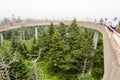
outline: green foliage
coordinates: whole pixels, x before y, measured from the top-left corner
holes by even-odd
[[[25,39],[27,40],[31,39],[34,35],[35,31],[34,27],[31,26],[31,27],[24,28],[24,34],[25,32],[24,36],[25,34]]]
[[[40,76],[43,76],[40,78],[44,80],[46,79],[51,80],[49,79],[52,75],[52,80],[94,80],[99,80],[103,75],[103,55],[102,37],[100,37],[98,44],[97,50],[94,52],[96,53],[94,57],[92,54],[93,50],[93,30],[82,28],[79,27],[76,21],[76,19],[75,18],[71,24],[72,25],[66,25],[62,23],[58,26],[53,25],[53,23],[48,27],[44,27],[46,26],[42,27],[44,28],[38,27],[39,36],[37,41],[34,37],[33,39],[34,33],[34,27],[25,28],[25,34],[27,42],[26,44],[18,39],[15,38],[18,35],[16,35],[17,31],[13,31],[8,32],[10,33],[9,38],[6,39],[10,39],[11,38],[10,36],[12,35],[16,36],[15,37],[12,37],[11,49],[8,53],[10,55],[15,52],[17,52],[17,55],[20,55],[19,59],[22,55],[23,59],[21,61],[13,63],[11,66],[10,70],[12,71],[10,76],[11,76],[13,80],[15,77],[15,73],[16,71],[18,75],[20,72],[23,73],[19,75],[18,80],[22,79],[22,75],[24,74],[23,79],[26,78],[26,80],[28,79],[28,74],[30,74],[34,79],[33,69],[32,65],[28,64],[28,63],[25,65],[23,60],[26,59],[27,61],[27,58],[30,63],[30,60],[36,59],[39,51],[41,51],[41,55],[39,61],[38,59],[37,68]],[[35,57],[31,57],[29,60],[27,55],[36,55]],[[48,75],[49,73],[49,77],[44,76],[47,74]],[[29,73],[27,68],[29,68],[30,70],[30,72]],[[42,64],[44,63],[41,64],[42,61],[46,63]],[[12,58],[14,56],[12,56],[8,58]],[[27,50],[29,47],[29,53],[28,50]],[[43,74],[44,72],[45,70],[45,74]],[[33,38],[32,39],[32,40],[29,39]],[[20,70],[18,69],[21,69],[21,72]],[[40,71],[44,70],[43,71],[43,72]],[[27,47],[26,45],[27,43]]]
[[[59,25],[58,30],[62,37],[64,37],[66,33],[67,25],[63,24],[65,23],[60,23],[60,27]]]
[[[34,38],[33,42],[32,49],[31,53],[33,54],[37,54],[40,48],[39,49],[39,44],[38,44],[36,39]]]
[[[51,36],[55,33],[55,29],[53,24],[52,22],[48,30],[49,36]]]
[[[12,52],[16,52],[20,53],[23,58],[27,58],[28,56],[27,57],[28,52],[27,48],[24,42],[19,40],[20,39],[14,38],[13,37],[11,44]]]
[[[15,30],[11,30],[3,32],[4,39],[6,40],[10,40],[14,37],[18,37],[19,35],[18,29],[13,29]]]
[[[48,34],[45,27],[45,29],[43,29],[41,28],[41,32],[40,30],[39,33],[38,40],[35,39],[35,36],[34,38],[32,46],[30,53],[33,55],[39,54],[38,53],[40,50],[41,52],[41,59],[44,59],[44,57],[46,54],[45,53],[49,50],[49,46],[48,41],[49,43]]]
[[[51,24],[50,28],[48,30],[49,34],[48,39],[48,44],[50,44],[46,47],[48,47],[48,51],[46,52],[49,65],[49,71],[51,72],[58,73],[56,72],[61,72],[68,77],[65,78],[64,76],[64,80],[72,80],[72,77],[75,78],[75,75],[79,73],[79,74],[83,73],[87,73],[91,68],[92,60],[91,52],[93,51],[92,40],[92,33],[90,37],[90,34],[89,30],[83,29],[83,32],[79,27],[76,22],[76,20],[74,20],[72,24],[71,22],[71,25],[67,27],[67,32],[63,32],[65,33],[64,36],[61,37],[60,33],[54,28],[53,24]],[[85,34],[88,33],[89,33],[89,34]],[[64,29],[66,29],[65,27]],[[61,28],[60,30],[62,30]],[[69,76],[68,74],[69,72]],[[63,24],[62,25],[63,27]]]
[[[48,31],[49,33],[49,38],[48,36],[49,43],[48,41],[49,46],[49,50],[47,52],[47,57],[49,61],[48,60],[50,67],[51,70],[52,68],[52,71],[55,71],[59,69],[60,68],[57,68],[61,63],[63,55],[62,50],[63,52],[63,46],[64,40],[63,42],[61,36],[58,31],[56,31],[53,25],[51,25]]]
[[[0,57],[1,55],[0,59],[1,60],[2,60],[1,58],[3,58],[3,60],[5,63],[8,63],[11,59],[12,61],[13,55],[11,50],[10,50],[6,47],[0,47]],[[0,61],[0,62],[1,62],[1,61]]]
[[[67,33],[65,37],[65,41],[66,41],[68,46],[70,46],[70,50],[73,50],[74,49],[76,44],[76,39],[77,41],[78,37],[82,37],[80,35],[80,29],[76,22],[76,18],[71,24],[72,25],[68,26],[67,31]]]
[[[90,76],[92,75],[84,74],[80,74],[82,75],[78,75],[78,80],[95,80]]]
[[[24,80],[22,79],[26,80],[29,76],[28,75],[28,70],[26,66],[22,60],[17,61],[19,62],[15,62],[10,65],[11,66],[9,71],[10,73],[10,79],[13,80]]]
[[[92,49],[93,49],[91,45],[92,45],[91,41],[91,37],[89,38],[84,37],[84,34],[87,34],[82,32],[81,31],[76,22],[76,21],[75,19],[69,28],[68,26],[68,31],[66,41],[67,44],[70,48],[70,52],[65,54],[68,54],[64,57],[67,57],[65,58],[67,66],[69,66],[69,71],[70,69],[71,73],[81,72],[82,73],[84,62],[85,58],[87,58],[87,62],[90,62],[86,65],[86,69],[85,69],[87,72],[87,68],[90,69],[90,66],[87,66],[90,65],[91,63],[90,64],[91,60],[91,53]]]
[[[18,56],[16,52],[13,52],[10,48],[10,50],[6,47],[1,47],[0,50],[0,54],[1,58],[0,56],[0,62],[4,63],[3,64],[2,66],[2,64],[0,65],[1,71],[5,72],[6,73],[2,73],[4,77],[0,77],[4,80],[7,80],[3,78],[8,77],[11,79],[9,80],[20,80],[24,79],[27,80],[28,76],[28,71],[25,64],[24,65],[24,61],[21,57],[21,60],[20,57],[16,57]],[[8,70],[8,74],[7,72]]]

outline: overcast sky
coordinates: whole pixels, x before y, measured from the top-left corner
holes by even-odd
[[[120,0],[0,0],[0,19],[2,19],[4,17],[10,17],[13,13],[16,16],[20,16],[22,18],[38,18],[36,19],[47,18],[51,19],[55,18],[56,19],[61,18],[70,19],[74,18],[81,19],[91,18],[93,19],[97,18],[98,19],[102,17],[105,18],[105,17],[112,18],[116,16],[116,17],[120,18]]]

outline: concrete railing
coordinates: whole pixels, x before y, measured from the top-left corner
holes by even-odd
[[[118,36],[116,36],[116,34],[109,31],[107,27],[94,23],[90,22],[78,21],[78,23],[77,21],[78,25],[84,27],[96,30],[102,33],[103,34],[103,38],[104,54],[104,73],[103,80],[120,80],[120,44],[119,40],[120,40]],[[23,26],[25,27],[34,26],[48,25],[52,24],[51,23],[51,21],[46,22],[44,21],[40,22],[34,22],[26,23],[16,24],[12,26],[6,26],[0,27],[0,32],[5,31],[12,29],[19,28]],[[71,21],[52,21],[53,24],[55,25],[59,25],[60,22],[62,22],[67,25],[70,25],[71,23]]]
[[[109,39],[104,42],[106,45],[105,46],[109,48],[107,49],[108,48],[103,49],[106,50],[107,53],[104,53],[104,57],[105,61],[104,59],[104,64],[106,65],[105,70],[106,70],[108,71],[105,71],[104,76],[104,78],[102,79],[107,80],[120,80],[120,41],[119,43],[120,38],[118,33],[116,31],[112,32],[107,29],[109,28],[105,28],[106,32],[106,39]],[[105,42],[108,41],[109,40],[109,42]]]

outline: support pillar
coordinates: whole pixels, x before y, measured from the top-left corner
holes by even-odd
[[[24,30],[24,26],[23,25],[20,29],[19,34],[20,32],[20,40],[25,40]]]
[[[38,30],[36,25],[35,30],[35,39],[38,40]]]
[[[3,45],[3,35],[4,34],[0,33],[1,45],[2,47]]]
[[[99,34],[99,32],[97,31],[94,32],[93,42],[94,46],[94,51],[97,47],[98,40]]]
[[[96,31],[94,33],[93,40],[93,44],[94,48],[92,49],[96,50],[98,41],[99,33],[100,32]],[[95,51],[93,51],[91,55],[94,56],[95,55]]]

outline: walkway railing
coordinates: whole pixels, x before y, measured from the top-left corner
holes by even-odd
[[[109,26],[106,26],[111,30],[120,38],[120,34],[115,30]]]

